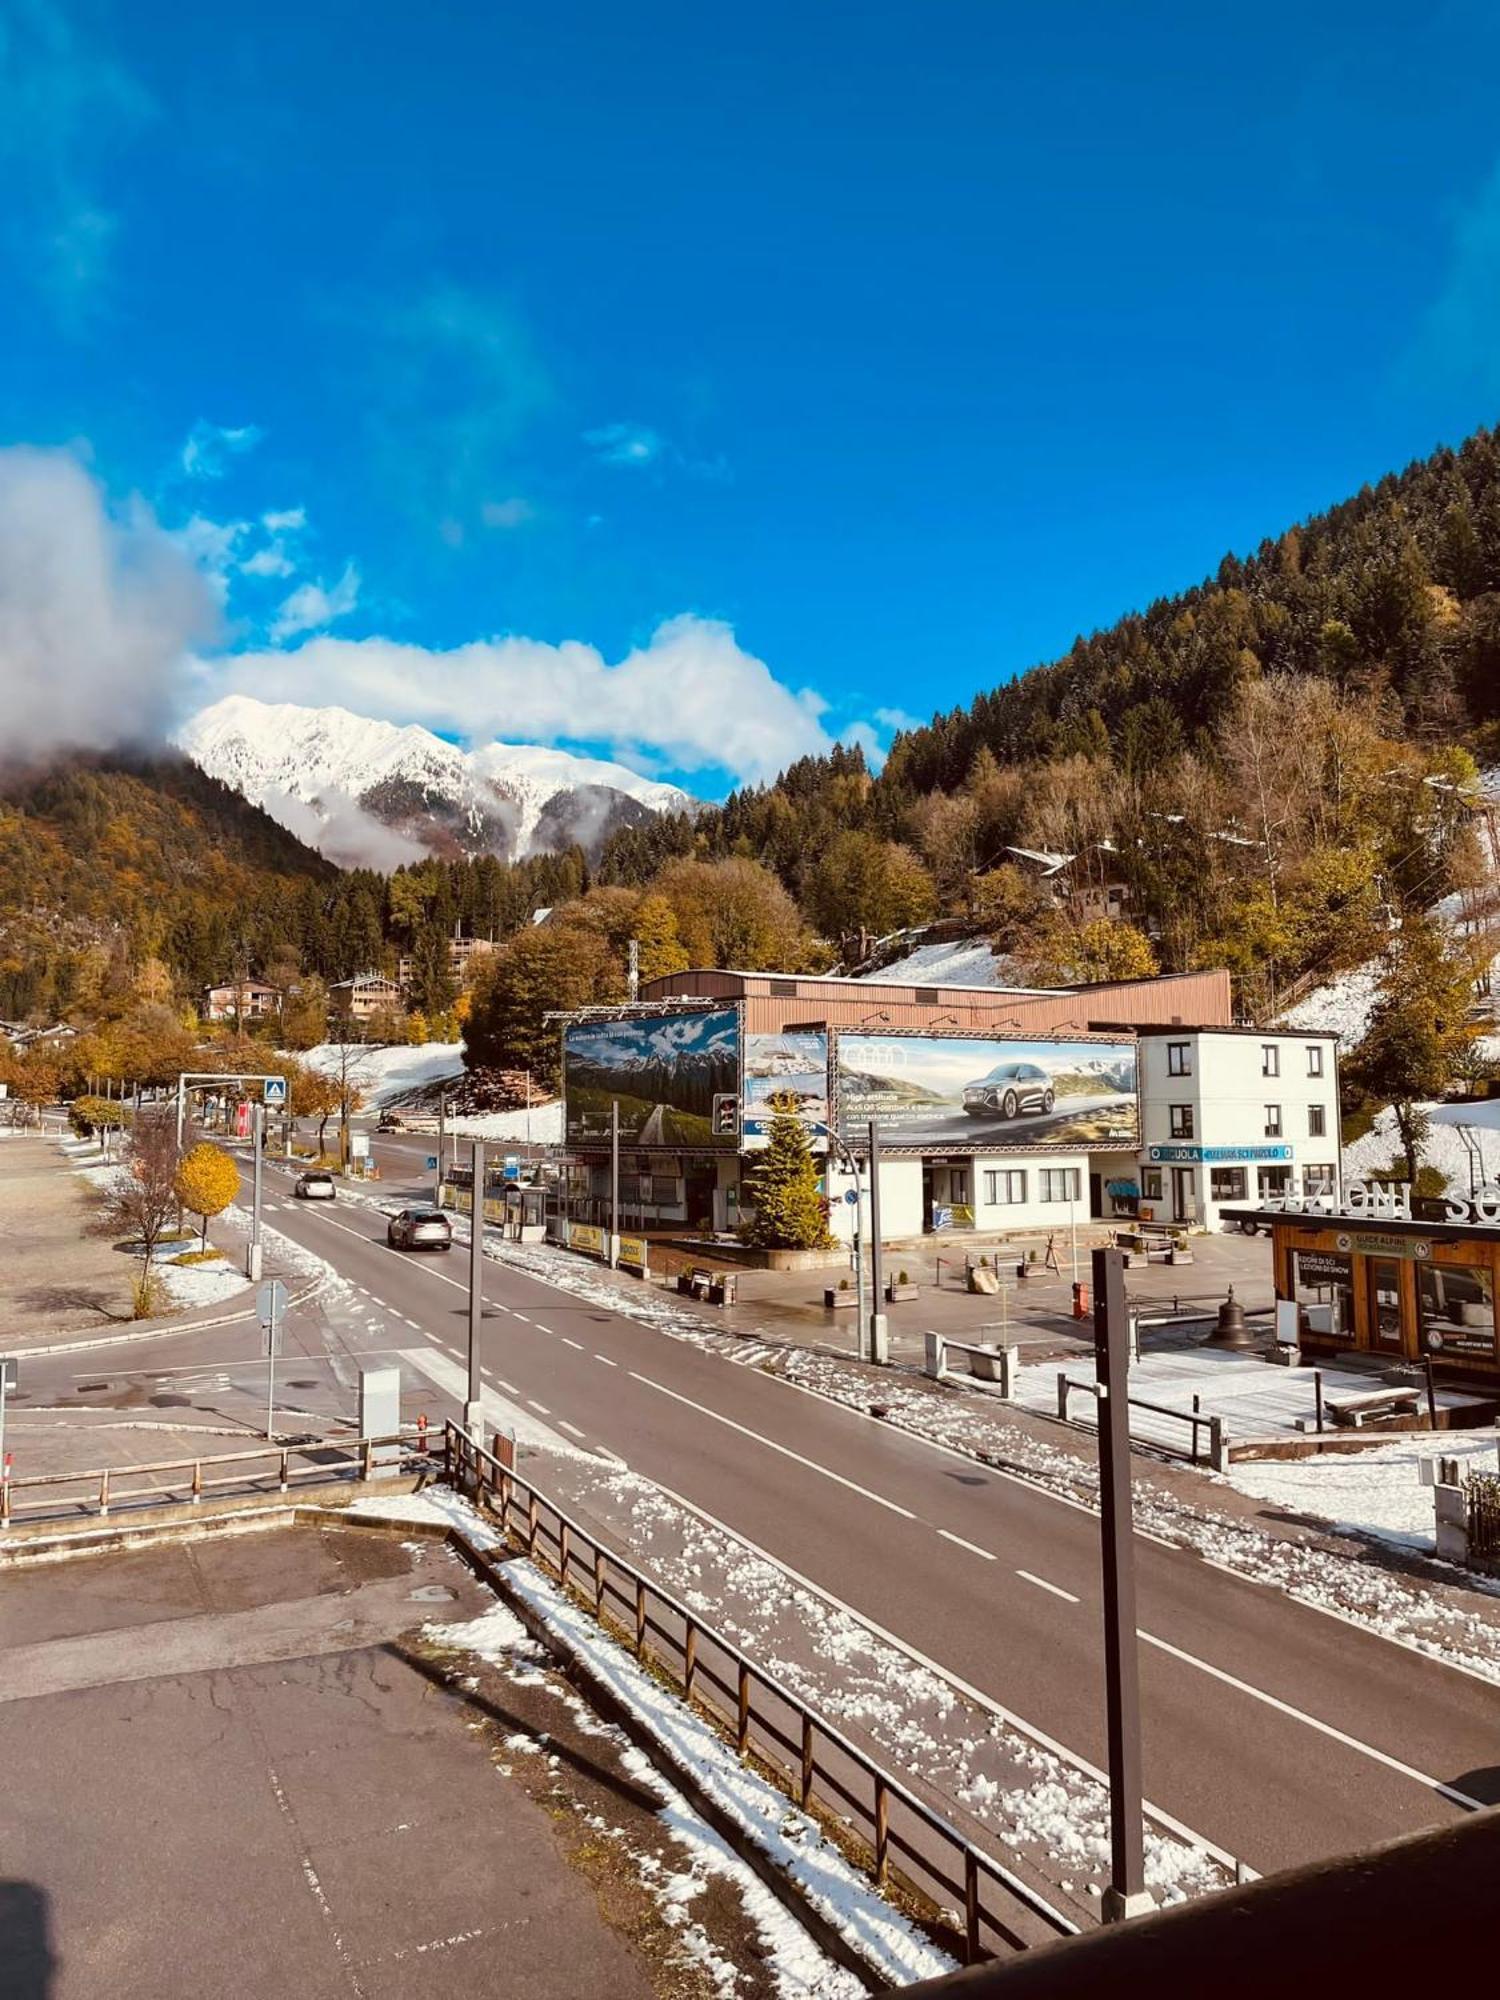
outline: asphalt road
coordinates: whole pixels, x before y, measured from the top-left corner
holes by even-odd
[[[1076,1506],[491,1262],[487,1266],[482,1360],[493,1409],[609,1452],[744,1535],[806,1578],[1094,1765],[1105,1762],[1097,1519]],[[1157,1806],[1261,1872],[1367,1845],[1466,1811],[1445,1786],[1480,1804],[1500,1801],[1500,1689],[1157,1544],[1137,1540],[1146,1793]],[[455,1413],[462,1396],[467,1313],[466,1255],[414,1257],[386,1249],[383,1216],[360,1203],[294,1204],[279,1170],[268,1177],[273,1226],[330,1260],[370,1309],[360,1343],[406,1352],[434,1388],[432,1413]],[[393,1176],[381,1194],[397,1203],[420,1188]]]

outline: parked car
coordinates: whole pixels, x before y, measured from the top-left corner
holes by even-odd
[[[377,1130],[381,1132],[400,1132],[406,1129],[404,1122],[398,1114],[390,1110],[386,1110],[381,1112],[377,1121]]]
[[[336,1197],[336,1184],[332,1175],[325,1171],[306,1171],[297,1177],[294,1187],[294,1197],[304,1199],[324,1199],[331,1200]]]
[[[408,1208],[396,1213],[388,1223],[387,1239],[389,1246],[396,1249],[413,1250],[425,1249],[448,1251],[452,1244],[452,1228],[448,1217],[440,1211],[429,1208]]]
[[[970,1116],[998,1115],[1009,1121],[1024,1112],[1050,1114],[1055,1106],[1055,1092],[1047,1072],[1039,1064],[1023,1061],[1009,1061],[998,1065],[989,1072],[965,1085],[963,1093],[963,1109]]]

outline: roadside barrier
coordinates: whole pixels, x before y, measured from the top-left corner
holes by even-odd
[[[524,1548],[528,1557],[592,1610],[595,1619],[718,1724],[740,1754],[764,1766],[805,1811],[813,1808],[850,1830],[865,1853],[877,1887],[898,1886],[952,1916],[955,1945],[967,1963],[1077,1932],[1080,1926],[913,1793],[781,1681],[708,1625],[680,1600],[601,1542],[525,1478],[450,1422],[446,1423],[444,1456],[449,1483],[489,1506],[503,1533]]]

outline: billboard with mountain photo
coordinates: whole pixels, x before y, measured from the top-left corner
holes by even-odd
[[[563,1082],[567,1144],[596,1144],[610,1135],[612,1105],[618,1103],[621,1140],[633,1147],[738,1147],[736,1135],[715,1139],[712,1124],[715,1097],[736,1097],[739,1089],[740,1034],[738,1011],[731,1008],[569,1023],[563,1034]]]

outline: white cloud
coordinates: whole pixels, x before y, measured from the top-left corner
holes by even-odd
[[[481,508],[481,518],[485,526],[496,529],[507,530],[525,525],[535,517],[535,511],[529,502],[519,496],[512,496],[501,501],[486,501]]]
[[[660,458],[664,449],[663,439],[647,427],[625,423],[615,423],[584,432],[584,441],[594,448],[595,454],[604,464],[622,467],[636,467],[650,464]]]
[[[795,692],[776,679],[765,663],[739,646],[729,625],[684,613],[661,624],[647,642],[611,665],[594,647],[576,640],[555,644],[509,635],[439,651],[381,637],[347,640],[325,634],[291,650],[267,649],[226,659],[210,669],[216,693],[240,690],[271,701],[343,705],[358,713],[423,724],[475,743],[491,740],[604,744],[625,761],[638,758],[681,771],[724,769],[743,781],[769,780],[798,756],[827,753],[833,742],[819,718],[826,705],[812,691]]]
[[[856,721],[849,724],[840,734],[840,742],[848,746],[862,748],[866,762],[872,771],[878,772],[884,764],[886,753],[875,730],[869,722]]]
[[[294,574],[295,566],[280,543],[273,541],[256,550],[238,565],[242,574],[261,577],[284,578]]]
[[[329,589],[320,582],[302,584],[284,600],[270,629],[271,639],[279,640],[298,636],[306,632],[319,630],[350,614],[358,603],[361,579],[355,564],[349,563],[336,583]]]
[[[212,588],[181,544],[161,530],[145,506],[135,502],[118,518],[109,513],[96,480],[68,453],[17,447],[0,450],[0,753],[26,760],[65,747],[98,748],[159,738],[171,708],[187,650],[211,637],[217,622]]]
[[[220,478],[225,473],[229,457],[245,453],[259,443],[263,434],[259,427],[252,424],[226,428],[200,419],[193,427],[181,450],[180,461],[183,473],[190,478]]]
[[[250,527],[245,521],[219,522],[196,512],[182,527],[172,531],[172,537],[188,554],[206,578],[221,606],[227,602],[230,571],[243,565],[237,561],[239,549]]]
[[[873,711],[874,720],[882,727],[894,733],[908,732],[924,726],[922,719],[898,707],[878,707]]]
[[[429,859],[431,851],[423,843],[383,824],[345,793],[333,791],[321,795],[317,807],[283,789],[271,787],[261,801],[264,810],[290,832],[340,866],[390,872],[399,866]]]
[[[261,524],[270,535],[300,533],[307,526],[307,514],[304,505],[288,509],[267,511],[261,517]]]

